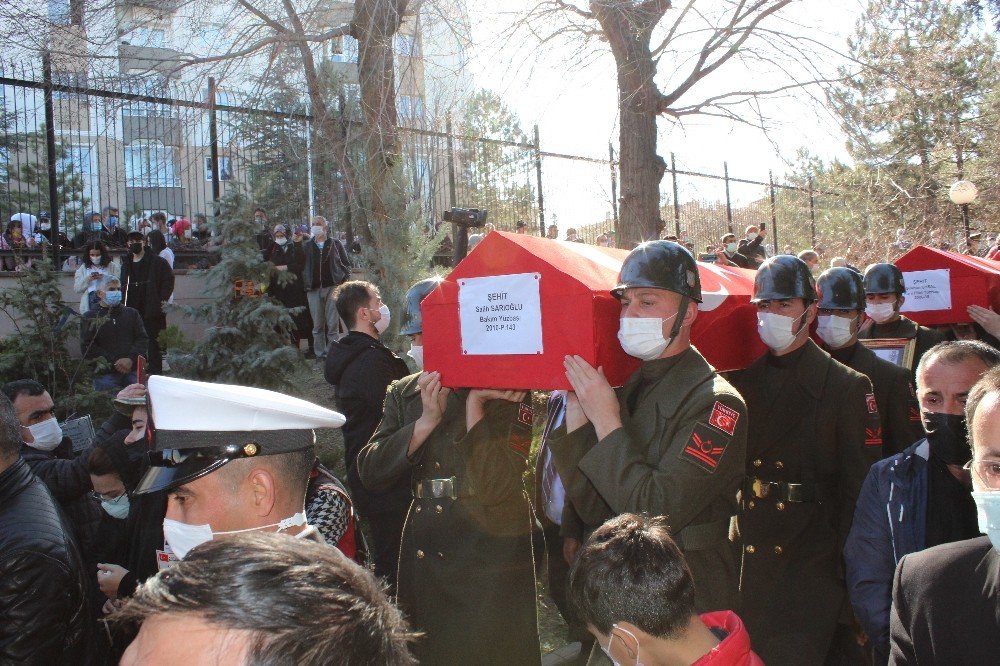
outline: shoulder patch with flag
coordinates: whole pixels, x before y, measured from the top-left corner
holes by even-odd
[[[741,415],[737,411],[718,401],[714,404],[709,420],[709,425],[713,426],[728,435],[733,436],[735,431],[736,425]]]
[[[874,393],[866,394],[866,401],[867,409],[869,414],[878,414],[878,409],[877,404]]]
[[[532,428],[534,411],[530,403],[523,402],[518,405],[518,411],[516,419],[511,428],[509,439],[509,445],[512,450],[527,460],[530,453],[532,438]],[[525,400],[530,400],[530,396]]]
[[[711,473],[715,472],[721,460],[730,441],[730,437],[707,425],[699,422],[695,426],[691,435],[680,454],[680,458],[692,463]]]

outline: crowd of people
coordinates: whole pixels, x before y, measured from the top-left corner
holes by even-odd
[[[578,664],[989,664],[1000,645],[1000,586],[1000,313],[971,305],[971,326],[926,328],[901,315],[907,286],[894,264],[821,268],[817,252],[766,257],[764,227],[724,237],[712,261],[753,269],[758,335],[769,350],[746,369],[719,374],[690,342],[703,294],[693,250],[670,239],[645,242],[627,254],[613,295],[621,302],[618,340],[642,365],[619,390],[580,355],[563,359],[569,391],[552,391],[539,415],[527,390],[450,389],[437,371],[423,371],[424,334],[420,303],[441,281],[424,279],[407,291],[400,332],[410,340],[409,363],[382,342],[393,315],[375,284],[350,278],[350,256],[320,216],[307,228],[268,224],[258,210],[260,256],[286,273],[269,296],[311,315],[296,323],[293,341],[308,340],[334,390],[336,411],[276,392],[173,378],[153,361],[155,332],[174,286],[168,262],[150,239],[160,230],[124,234],[128,254],[120,263],[107,253],[111,237],[86,240],[85,270],[77,276],[85,354],[104,357],[114,372],[96,378],[115,407],[90,444],[77,450],[58,424],[48,388],[29,378],[6,382],[0,398],[0,629],[0,661],[16,663],[156,663],[540,664],[536,580],[541,576],[580,649]],[[343,429],[346,484],[318,462],[315,449],[315,429]],[[904,340],[911,352],[900,365],[877,356],[864,340]],[[151,358],[146,383],[135,372],[140,357]]]

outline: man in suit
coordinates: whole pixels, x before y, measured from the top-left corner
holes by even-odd
[[[891,645],[890,664],[911,666],[925,664],[973,665],[996,663],[1000,650],[1000,615],[997,611],[1000,597],[1000,442],[1000,368],[992,368],[970,391],[966,405],[966,419],[969,426],[973,457],[968,466],[973,486],[973,496],[979,511],[979,528],[989,536],[942,545],[904,557],[896,569],[890,625]]]
[[[697,264],[691,254],[678,243],[660,240],[640,244],[623,262],[618,286],[611,292],[622,302],[619,337],[626,353],[645,361],[617,393],[602,374],[577,355],[566,357],[567,377],[574,390],[568,397],[565,424],[551,436],[551,451],[569,501],[590,531],[614,516],[629,512],[668,516],[672,537],[686,557],[695,583],[697,612],[735,608],[738,594],[738,565],[730,539],[730,525],[737,508],[736,498],[743,476],[748,418],[743,399],[691,345],[690,334],[702,296]]]
[[[900,314],[901,307],[905,302],[905,287],[902,272],[891,263],[879,263],[868,266],[864,273],[864,285],[866,297],[866,313],[871,320],[863,325],[859,335],[859,339],[891,339],[898,338],[915,339],[915,350],[910,369],[915,375],[917,365],[925,352],[938,343],[944,341],[944,336],[941,332],[922,326]]]
[[[858,342],[858,333],[866,305],[862,276],[845,266],[824,271],[817,280],[818,310],[818,324],[816,332],[823,345],[833,358],[848,367],[867,376],[871,381],[881,422],[882,454],[887,457],[900,452],[924,436],[910,373],[904,368],[879,358],[874,352]]]
[[[744,399],[750,416],[746,473],[739,524],[743,544],[742,613],[758,654],[769,665],[824,664],[838,637],[848,636],[847,623],[850,619],[843,573],[842,548],[852,520],[856,499],[868,468],[882,453],[878,412],[869,379],[834,360],[809,339],[809,327],[816,315],[815,285],[807,264],[796,257],[782,254],[764,262],[755,276],[753,300],[758,309],[758,330],[769,351],[733,380]]]

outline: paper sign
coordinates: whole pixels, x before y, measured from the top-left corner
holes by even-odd
[[[907,272],[903,272],[904,284],[906,289],[904,305],[899,310],[903,312],[913,312],[939,310],[950,310],[952,306],[950,275],[950,269],[927,270]]]
[[[490,355],[541,354],[543,350],[540,299],[540,273],[524,273],[509,275],[459,279],[459,308],[462,348],[464,355]]]

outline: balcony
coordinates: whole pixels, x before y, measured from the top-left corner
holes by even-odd
[[[142,8],[156,11],[162,14],[172,13],[178,10],[182,4],[182,0],[119,0],[119,4],[122,9],[133,8]]]
[[[181,146],[184,141],[183,128],[179,118],[167,116],[141,115],[130,112],[130,107],[126,107],[123,111],[123,137],[126,144],[136,141],[156,141],[168,146]],[[143,103],[131,105],[138,106]]]
[[[119,47],[120,72],[124,75],[137,72],[155,72],[168,75],[179,65],[184,54],[173,49],[139,46],[133,46],[123,42]]]

